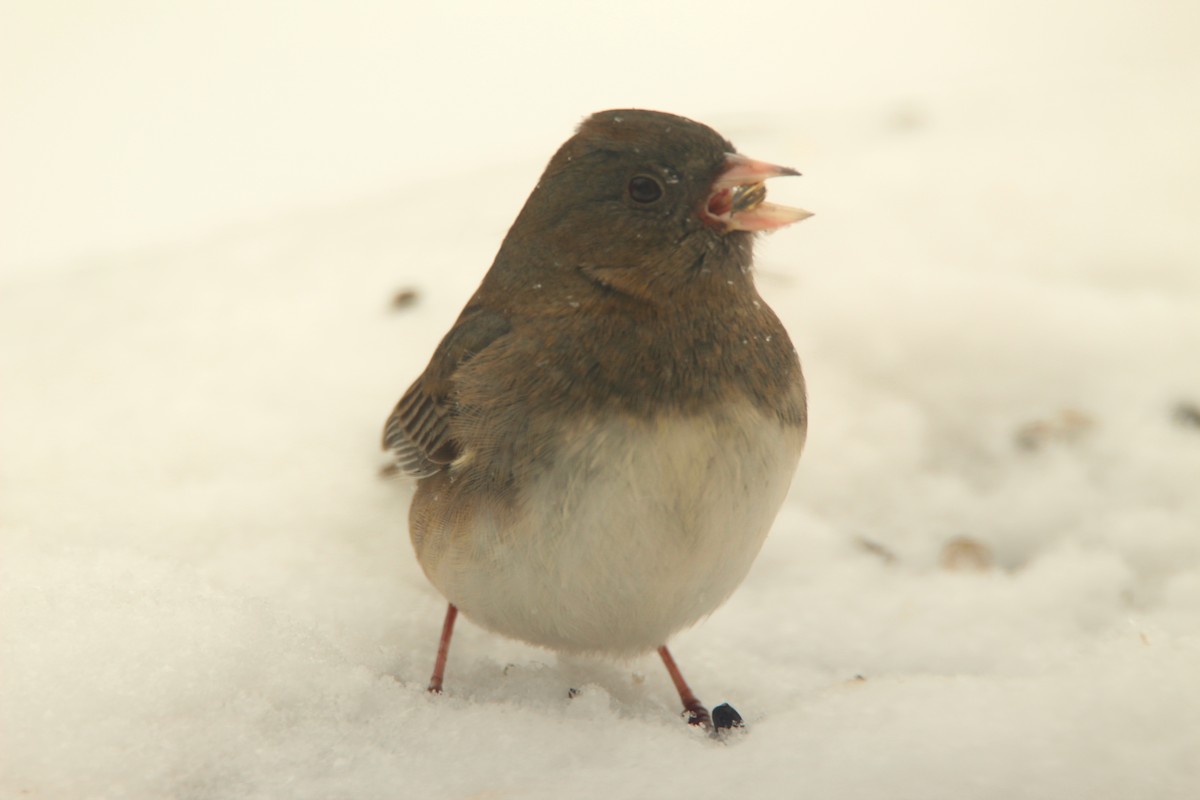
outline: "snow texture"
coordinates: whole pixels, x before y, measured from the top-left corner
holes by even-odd
[[[502,4],[494,10],[399,4],[145,3],[129,0],[63,11],[50,4],[4,4],[2,67],[0,342],[0,793],[3,798],[1200,798],[1200,140],[1200,12],[1194,3],[1006,3]],[[813,209],[817,217],[761,241],[759,288],[791,330],[812,393],[810,440],[790,495],[749,578],[726,606],[672,643],[675,656],[702,700],[733,703],[750,729],[719,744],[682,724],[668,676],[652,656],[626,664],[569,660],[459,624],[443,697],[425,693],[444,606],[413,560],[404,523],[411,488],[377,476],[379,426],[476,284],[548,156],[586,113],[615,105],[660,108],[708,122],[753,156],[800,167],[806,177],[772,186],[773,199]]]

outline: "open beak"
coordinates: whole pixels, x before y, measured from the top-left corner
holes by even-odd
[[[739,154],[731,153],[726,155],[725,167],[715,180],[701,215],[705,222],[726,231],[770,231],[810,217],[812,213],[804,210],[765,202],[766,190],[764,182],[767,178],[800,175],[797,170],[754,160]]]

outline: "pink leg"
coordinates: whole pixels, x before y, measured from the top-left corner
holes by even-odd
[[[692,725],[701,725],[708,729],[712,729],[712,722],[708,711],[695,696],[685,680],[666,646],[658,647],[658,652],[678,692],[684,708],[688,715],[688,723]]]
[[[444,674],[450,642],[457,614],[457,607],[449,603],[446,614],[440,639],[433,673],[428,688],[429,692],[438,694],[442,692]]]

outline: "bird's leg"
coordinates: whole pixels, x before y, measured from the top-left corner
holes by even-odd
[[[429,693],[442,693],[443,680],[450,642],[457,614],[457,607],[451,603],[448,607],[444,621],[433,672],[428,687]]]
[[[696,697],[684,679],[672,656],[666,646],[660,646],[657,651],[661,658],[678,692],[686,713],[688,723],[692,725],[700,725],[709,730],[713,729],[709,712]]]

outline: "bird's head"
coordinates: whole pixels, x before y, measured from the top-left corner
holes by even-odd
[[[806,211],[766,202],[765,179],[800,173],[738,154],[732,144],[707,126],[676,115],[644,110],[609,110],[589,116],[552,159],[509,234],[513,245],[540,261],[562,269],[578,271],[607,288],[646,299],[659,298],[701,274],[717,268],[748,271],[753,233],[777,229],[812,215]]]

